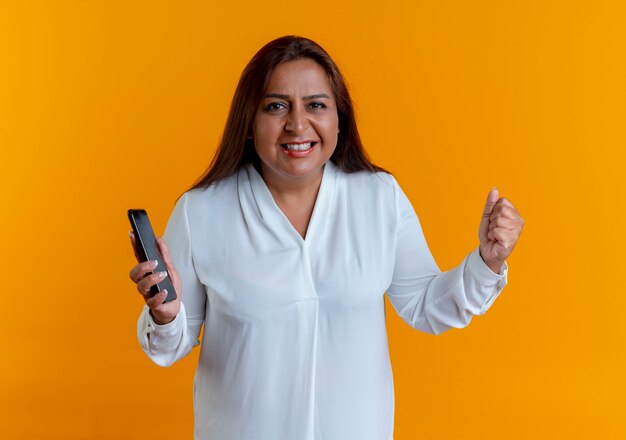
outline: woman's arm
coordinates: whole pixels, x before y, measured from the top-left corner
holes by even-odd
[[[169,366],[189,353],[193,347],[199,344],[199,334],[205,318],[206,306],[206,293],[203,285],[198,278],[193,265],[191,243],[191,236],[187,212],[187,198],[184,194],[176,205],[170,217],[164,236],[165,251],[163,256],[169,253],[169,260],[174,273],[180,278],[180,290],[178,294],[181,298],[180,309],[172,321],[161,325],[157,324],[150,312],[150,307],[145,306],[139,318],[137,330],[139,342],[145,353],[157,364],[161,366]],[[159,315],[153,310],[158,323]]]
[[[449,271],[442,273],[437,266],[429,250],[417,217],[408,199],[396,183],[397,230],[396,243],[396,256],[392,281],[387,291],[387,295],[395,309],[405,322],[417,329],[433,334],[439,334],[451,328],[458,328],[466,326],[474,315],[481,315],[489,308],[506,284],[507,264],[503,261],[495,274],[482,259],[478,248],[471,252],[460,265]]]

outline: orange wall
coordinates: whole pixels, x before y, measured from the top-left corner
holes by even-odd
[[[477,243],[477,228],[487,190],[495,185],[516,204],[527,224],[510,263],[509,285],[485,317],[476,318],[467,329],[451,331],[439,337],[419,334],[389,312],[389,334],[396,385],[396,439],[626,438],[623,397],[626,392],[625,330],[622,321],[626,303],[623,279],[626,88],[626,3],[622,1],[485,1],[445,2],[388,1],[366,6],[360,1],[277,2],[239,2],[85,1],[0,2],[0,119],[1,257],[4,314],[0,322],[0,437],[4,439],[167,439],[192,437],[192,380],[198,352],[167,370],[153,365],[138,348],[134,324],[143,303],[126,275],[134,262],[127,235],[126,208],[145,207],[156,229],[162,232],[175,200],[207,166],[223,126],[231,97],[243,65],[264,42],[289,32],[314,38],[332,54],[349,80],[365,145],[376,162],[393,171],[417,209],[432,252],[443,269],[454,267]]]

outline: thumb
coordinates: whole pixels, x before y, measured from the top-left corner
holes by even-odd
[[[487,198],[484,209],[483,216],[489,217],[491,214],[495,205],[499,198],[499,191],[497,187],[493,187],[490,191]]]
[[[490,190],[489,194],[488,194],[480,224],[479,231],[479,238],[481,243],[486,240],[489,229],[489,222],[490,216],[493,211],[495,205],[499,198],[499,191],[496,186]]]

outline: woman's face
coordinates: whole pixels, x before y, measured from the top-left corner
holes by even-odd
[[[306,58],[280,64],[275,68],[263,97],[256,112],[253,124],[253,136],[256,151],[261,160],[261,166],[264,179],[274,183],[305,182],[310,179],[321,178],[323,167],[336,148],[339,128],[338,116],[334,94],[327,76],[322,67],[313,60]]]

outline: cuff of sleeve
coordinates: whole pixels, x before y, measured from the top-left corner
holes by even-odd
[[[149,308],[147,305],[144,305],[144,310],[147,315],[146,325],[150,332],[157,331],[161,333],[165,333],[169,330],[176,326],[180,316],[179,312],[174,319],[170,322],[166,324],[160,325],[154,321]],[[183,306],[181,302],[181,308]]]
[[[149,307],[145,304],[138,324],[138,334],[140,342],[143,348],[151,353],[158,352],[169,351],[175,348],[179,343],[180,324],[184,319],[184,306],[181,302],[181,308],[174,320],[169,323],[161,325],[155,323],[150,313]]]
[[[479,308],[478,315],[484,314],[491,306],[500,293],[507,284],[508,264],[504,261],[499,274],[494,273],[485,263],[479,253],[479,248],[477,248],[468,256],[467,268],[479,286],[478,290],[483,292],[484,301]]]
[[[468,267],[472,274],[479,280],[486,284],[496,285],[495,284],[506,277],[508,269],[508,263],[504,262],[498,274],[495,273],[489,268],[480,255],[478,247],[469,254]]]

